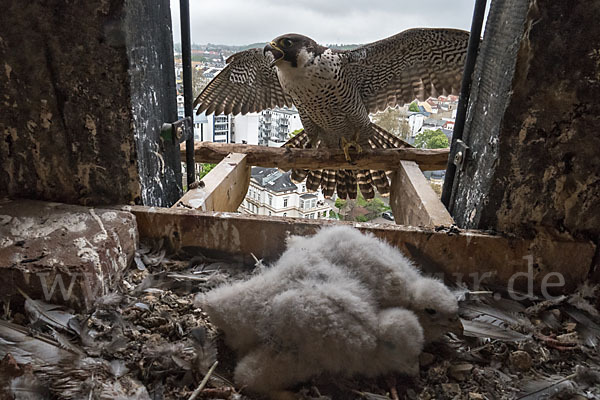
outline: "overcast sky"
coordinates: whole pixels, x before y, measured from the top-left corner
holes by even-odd
[[[192,42],[200,44],[210,43],[217,44],[242,45],[258,42],[265,42],[285,33],[300,33],[310,37],[322,44],[340,44],[367,43],[387,37],[411,27],[445,27],[469,29],[475,0],[424,0],[412,1],[390,0],[297,0],[293,1],[253,0],[190,0]],[[180,42],[179,0],[171,0],[174,42]]]

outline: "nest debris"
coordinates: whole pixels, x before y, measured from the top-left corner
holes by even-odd
[[[41,399],[116,399],[190,399],[253,399],[230,381],[236,359],[204,312],[194,305],[194,297],[223,283],[245,279],[266,267],[259,262],[254,268],[234,262],[180,254],[170,257],[158,246],[142,246],[117,291],[98,299],[93,310],[85,314],[78,314],[32,299],[27,299],[24,309],[5,305],[0,323],[0,398],[19,398],[15,393]],[[460,311],[465,329],[465,336],[446,335],[441,342],[428,345],[420,357],[420,375],[414,379],[399,375],[390,375],[374,378],[355,377],[351,379],[324,375],[291,389],[297,398],[317,400],[336,399],[535,399],[542,398],[571,399],[600,399],[600,316],[598,309],[600,290],[599,286],[585,285],[572,295],[547,300],[531,297],[518,301],[489,294],[466,295],[460,301]]]

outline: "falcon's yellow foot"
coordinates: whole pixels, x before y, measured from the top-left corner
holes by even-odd
[[[359,153],[363,152],[362,151],[362,147],[358,144],[357,140],[349,141],[344,137],[342,137],[341,140],[342,147],[347,162],[352,163],[352,160],[349,153],[350,148],[353,147]]]

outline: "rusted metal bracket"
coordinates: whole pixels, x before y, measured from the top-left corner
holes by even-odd
[[[460,139],[458,138],[452,147],[450,155],[450,159],[455,166],[460,170],[462,170],[465,164],[466,159],[468,158],[470,149],[468,145]]]
[[[183,142],[193,136],[193,123],[191,117],[186,117],[172,123],[163,123],[161,130],[161,137],[166,141],[172,142],[174,144],[178,144]]]

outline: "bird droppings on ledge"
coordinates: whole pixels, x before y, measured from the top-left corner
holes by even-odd
[[[0,202],[0,300],[8,303],[19,300],[18,289],[22,289],[32,297],[41,298],[80,310],[90,308],[96,299],[110,291],[114,283],[118,281],[134,255],[138,237],[135,217],[128,212],[26,200]]]
[[[193,297],[225,283],[248,279],[268,267],[257,261],[257,268],[225,260],[181,254],[167,256],[161,244],[156,242],[153,246],[142,245],[117,291],[98,299],[91,313],[72,315],[69,310],[54,308],[37,300],[24,310],[5,307],[0,315],[0,398],[10,398],[15,390],[33,391],[36,399],[56,398],[189,399],[215,360],[220,362],[197,399],[259,399],[233,383],[233,370],[236,364],[235,353],[226,347],[222,336],[203,311],[194,305]],[[466,336],[446,335],[441,342],[427,345],[421,355],[419,375],[413,378],[394,373],[375,378],[347,377],[325,374],[288,389],[290,398],[318,400],[337,399],[484,399],[513,398],[534,399],[547,397],[576,399],[600,398],[600,357],[597,350],[600,344],[599,287],[583,286],[575,294],[548,300],[532,298],[516,301],[484,293],[464,295],[459,303]]]

